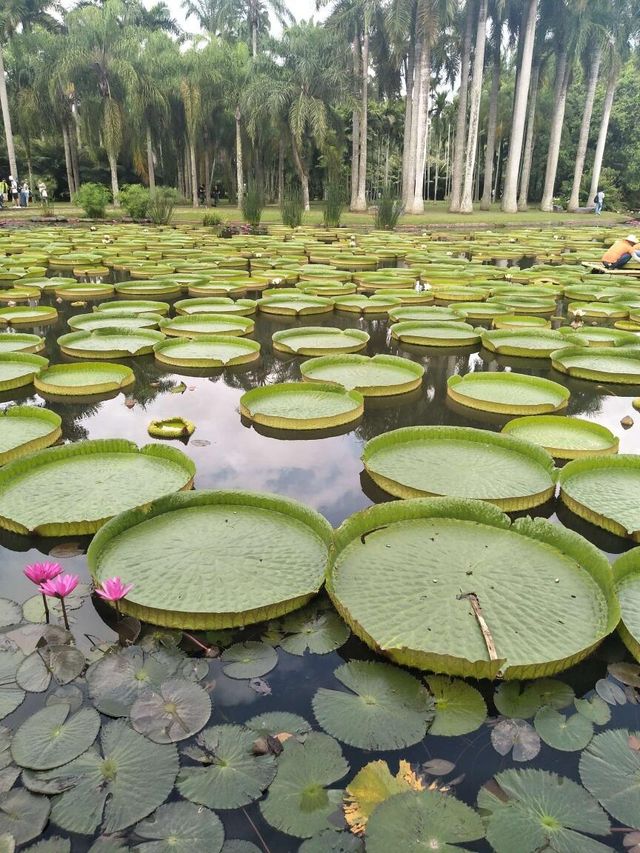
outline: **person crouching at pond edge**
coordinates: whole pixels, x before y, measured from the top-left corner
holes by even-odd
[[[605,268],[610,269],[621,269],[633,259],[640,262],[640,247],[636,235],[630,235],[627,237],[616,241],[607,251],[603,256],[602,261]]]

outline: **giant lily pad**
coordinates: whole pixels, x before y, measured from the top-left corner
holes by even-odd
[[[422,740],[434,715],[434,701],[417,679],[401,670],[386,664],[374,662],[353,661],[338,668],[333,674],[350,692],[320,688],[313,698],[314,713],[319,723],[329,734],[350,745],[369,750],[391,750],[404,748]]]
[[[68,323],[71,329],[92,332],[101,329],[126,329],[130,331],[135,331],[141,329],[152,329],[158,325],[162,318],[161,314],[147,313],[134,314],[125,311],[121,312],[111,311],[102,311],[89,314],[83,314],[70,317]]]
[[[118,300],[99,304],[94,310],[102,314],[112,312],[116,314],[126,313],[128,315],[133,316],[151,314],[168,315],[171,306],[165,302],[150,300]]]
[[[272,336],[274,350],[297,355],[317,356],[357,352],[365,348],[369,340],[369,335],[365,332],[355,329],[348,329],[344,330],[331,327],[313,327],[309,326],[275,332]]]
[[[133,330],[108,327],[98,329],[94,331],[77,331],[61,336],[58,340],[58,345],[63,353],[77,358],[112,359],[147,354],[153,351],[154,346],[166,338],[163,333],[149,329],[141,329]]]
[[[621,455],[581,459],[570,462],[560,471],[558,479],[561,488],[560,496],[564,504],[575,514],[619,536],[628,536],[640,542],[640,457],[633,455]]]
[[[216,368],[248,363],[257,360],[260,356],[260,345],[257,341],[226,335],[203,335],[193,339],[176,338],[168,339],[157,344],[154,348],[155,357],[157,361],[170,365],[194,368]]]
[[[27,353],[39,353],[44,347],[44,339],[38,335],[25,333],[5,332],[0,334],[0,353],[22,352]]]
[[[243,316],[249,315],[255,313],[256,307],[256,301],[251,299],[239,299],[235,300],[225,297],[205,297],[200,299],[195,298],[180,300],[175,303],[174,307],[178,315],[184,315],[214,313],[214,314],[221,315],[231,314]]]
[[[604,347],[600,348],[586,347],[569,347],[553,353],[551,357],[553,366],[556,370],[574,377],[594,381],[624,384],[640,384],[640,350],[622,347]]]
[[[475,731],[483,724],[487,716],[487,707],[481,693],[475,688],[461,679],[451,679],[445,676],[431,675],[426,678],[427,687],[435,699],[435,717],[429,731],[429,735],[452,736],[458,736]]]
[[[447,382],[447,395],[456,402],[473,409],[501,414],[525,415],[530,414],[546,414],[566,408],[570,394],[568,389],[559,384],[543,378],[510,372],[502,373],[472,373],[464,376],[458,375],[451,376]]]
[[[492,325],[496,329],[503,329],[518,330],[528,328],[542,329],[550,327],[550,321],[544,318],[533,315],[498,314],[500,315],[494,316]]]
[[[522,770],[507,770],[497,775],[493,781],[480,790],[477,806],[486,817],[487,837],[496,853],[536,853],[541,850],[557,853],[603,853],[612,849],[588,836],[590,835],[607,836],[611,828],[606,815],[593,798],[574,781],[543,770],[526,769]]]
[[[13,460],[37,450],[45,448],[56,442],[61,437],[61,417],[56,413],[43,408],[24,406],[14,406],[0,412],[0,466]]]
[[[568,306],[568,312],[570,316],[586,317],[602,319],[617,319],[629,317],[629,308],[623,305],[609,302],[605,303],[601,302],[570,302]]]
[[[219,853],[223,849],[224,833],[223,825],[215,813],[205,808],[200,808],[190,803],[182,802],[171,802],[163,805],[155,813],[135,827],[136,836],[147,840],[134,848],[141,853],[191,853],[198,850],[205,850],[209,853]]]
[[[529,329],[509,330],[504,329],[484,332],[482,336],[482,344],[488,350],[502,355],[522,357],[547,358],[553,353],[571,345],[571,341],[557,331],[549,329]]]
[[[283,752],[279,759],[277,775],[269,790],[268,796],[260,805],[263,816],[268,823],[283,832],[301,838],[308,838],[330,826],[330,818],[342,801],[342,790],[327,788],[342,778],[349,770],[338,742],[323,733],[311,732],[302,744],[292,737],[285,742]]]
[[[156,743],[171,743],[190,737],[202,729],[208,721],[212,710],[211,700],[206,690],[189,680],[178,678],[165,680],[156,690],[148,690],[139,694],[130,709],[130,717],[133,728]]]
[[[277,496],[250,493],[199,491],[158,500],[148,508],[124,513],[102,528],[89,547],[90,568],[96,581],[120,575],[136,586],[121,604],[121,610],[153,623],[173,627],[214,629],[247,624],[277,617],[306,603],[318,590],[322,583],[332,529],[321,515],[297,503]],[[184,583],[183,565],[198,565],[197,582]]]
[[[401,850],[405,853],[419,853],[431,849],[446,851],[465,850],[458,843],[470,842],[483,838],[485,833],[480,816],[471,808],[451,795],[429,790],[400,793],[387,799],[374,810],[368,822],[366,832],[366,853],[386,853],[394,849]]]
[[[98,299],[102,299],[113,295],[114,288],[111,284],[99,283],[74,283],[76,284],[56,287],[54,292],[57,298],[67,301]]]
[[[382,296],[375,294],[370,297],[360,294],[352,294],[354,295],[338,296],[334,298],[334,306],[336,311],[341,312],[361,314],[365,315],[372,314],[386,314],[393,307],[401,305],[400,300],[391,296]]]
[[[336,356],[325,356],[309,360],[299,366],[304,380],[334,383],[350,390],[356,390],[364,396],[386,396],[410,392],[421,386],[424,368],[420,365],[407,359],[381,354],[370,357],[353,354]]]
[[[117,832],[141,820],[164,802],[173,788],[178,770],[178,757],[175,745],[158,745],[132,730],[123,719],[106,723],[100,734],[100,747],[93,747],[73,761],[56,769],[38,774],[41,782],[50,782],[62,778],[68,780],[69,788],[54,798],[52,802],[51,820],[58,826],[69,832],[92,835],[101,824],[105,833]]]
[[[57,704],[39,710],[25,721],[17,730],[12,741],[12,757],[19,766],[36,770],[48,770],[69,762],[76,758],[93,744],[100,728],[100,716],[94,709],[85,708],[70,716],[69,705]]]
[[[616,590],[621,610],[621,621],[618,627],[618,631],[625,644],[634,657],[640,661],[640,548],[634,548],[617,559],[613,567]]]
[[[272,782],[276,774],[275,757],[269,753],[262,755],[254,754],[253,746],[256,739],[256,733],[242,726],[229,724],[209,727],[197,739],[197,747],[189,749],[188,756],[203,765],[199,767],[184,767],[179,774],[177,785],[181,795],[195,803],[218,809],[232,809],[247,805],[261,797],[263,792]]]
[[[16,306],[14,307],[4,307],[0,308],[0,325],[4,324],[13,326],[22,325],[29,325],[34,326],[49,323],[56,320],[58,316],[58,312],[55,308],[47,306]]]
[[[552,497],[555,491],[552,458],[543,450],[523,441],[515,441],[484,430],[461,427],[419,426],[395,430],[376,437],[367,442],[362,456],[367,472],[380,487],[394,496],[404,498],[439,496],[471,498],[490,501],[506,511],[524,510],[540,505]]]
[[[424,346],[451,347],[462,347],[479,344],[481,336],[481,331],[464,322],[445,322],[441,323],[430,321],[402,321],[392,325],[390,329],[392,337],[402,343]]]
[[[79,442],[47,449],[10,463],[0,471],[0,526],[11,531],[25,534],[31,532],[49,536],[93,533],[109,518],[131,507],[144,505],[164,494],[191,487],[196,467],[181,451],[152,444],[141,449],[123,438]]]
[[[6,352],[0,354],[0,391],[8,391],[31,384],[34,380],[48,365],[47,359],[35,354],[16,352]]]
[[[251,334],[254,329],[254,321],[246,317],[226,314],[198,314],[194,315],[181,315],[174,318],[162,321],[160,325],[160,330],[167,335],[177,337],[197,338],[201,336],[222,335],[229,335],[240,337]]]
[[[129,297],[174,296],[181,293],[181,285],[170,280],[157,280],[130,281],[119,283],[115,286],[116,293],[122,296]]]
[[[333,312],[333,303],[332,299],[301,292],[278,296],[266,296],[258,300],[257,307],[261,313],[290,316],[303,316]]]
[[[57,364],[43,370],[41,374],[34,379],[36,389],[46,395],[67,397],[99,395],[112,392],[116,392],[133,384],[136,379],[131,368],[123,365],[101,362],[87,362],[80,364]]]
[[[338,610],[357,635],[399,663],[454,675],[492,677],[501,671],[506,678],[535,677],[560,671],[585,657],[616,626],[619,616],[608,562],[598,550],[576,534],[541,519],[522,518],[513,523],[495,507],[481,502],[439,498],[378,505],[353,516],[338,529],[335,550],[331,556],[327,588]]]
[[[242,416],[260,425],[278,429],[310,430],[327,429],[353,423],[362,417],[364,410],[364,400],[361,394],[356,391],[348,391],[338,385],[318,382],[307,383],[280,383],[272,385],[257,387],[243,394],[240,400],[240,411]]]
[[[50,809],[50,803],[48,798],[43,796],[37,796],[22,788],[0,794],[0,835],[4,836],[6,834],[14,840],[15,844],[24,844],[40,835],[43,831],[49,817]]]
[[[389,317],[394,323],[412,321],[421,323],[428,322],[433,322],[439,324],[458,321],[463,321],[463,314],[454,307],[449,307],[427,306],[418,305],[416,306],[402,306],[394,307],[389,310]]]
[[[640,343],[640,339],[636,334],[603,326],[594,326],[586,325],[578,328],[574,328],[570,326],[562,327],[558,331],[574,344],[581,346],[594,347],[614,347]]]
[[[631,733],[625,729],[612,729],[596,735],[581,756],[579,765],[580,779],[587,789],[615,819],[630,827],[640,830],[640,789],[638,782],[640,771],[640,754],[638,734]]]
[[[537,415],[528,417],[517,418],[508,422],[503,428],[502,432],[540,445],[555,458],[564,459],[574,459],[587,456],[598,456],[618,453],[619,440],[609,429],[597,423],[580,418],[549,415]]]

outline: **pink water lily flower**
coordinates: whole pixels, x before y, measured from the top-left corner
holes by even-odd
[[[23,570],[26,577],[34,583],[39,585],[54,578],[62,573],[63,569],[60,564],[51,562],[29,564]]]
[[[42,583],[40,586],[41,591],[48,596],[63,599],[72,593],[78,584],[80,578],[76,575],[66,574],[58,574],[58,575]]]
[[[125,598],[133,588],[135,584],[124,584],[118,576],[105,580],[95,589],[96,594],[105,600],[115,602],[119,601]]]

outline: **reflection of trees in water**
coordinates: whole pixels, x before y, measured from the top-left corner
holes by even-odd
[[[137,402],[144,411],[152,403],[159,394],[167,393],[172,388],[179,384],[179,381],[167,375],[167,368],[158,364],[152,355],[120,360],[118,363],[131,367],[135,375],[135,384],[127,394]]]

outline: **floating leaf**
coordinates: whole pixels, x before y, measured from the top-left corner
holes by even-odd
[[[0,598],[0,628],[2,628],[20,623],[22,620],[22,607],[17,603],[9,599],[4,598]]]
[[[433,675],[425,679],[429,689],[435,699],[435,717],[429,731],[430,735],[453,736],[466,734],[474,731],[480,727],[487,717],[487,709],[485,701],[479,691],[461,679],[452,679],[445,676]]]
[[[46,620],[46,614],[41,594],[36,594],[23,603],[23,610],[24,618],[28,621],[36,623],[44,623]],[[84,583],[79,583],[69,596],[65,597],[65,606],[68,613],[75,610],[79,609],[90,593],[90,588],[88,584]],[[56,618],[62,621],[62,608],[58,599],[48,598],[48,605],[51,617]]]
[[[54,837],[39,841],[29,847],[24,853],[70,853],[71,849],[71,840],[60,837]]]
[[[207,723],[212,711],[210,695],[202,687],[186,679],[173,678],[163,682],[157,690],[147,691],[138,696],[130,710],[131,723],[134,729],[156,743],[166,744],[179,741],[190,737],[202,729]]]
[[[350,833],[337,831],[333,829],[326,829],[303,842],[299,848],[298,853],[363,853],[364,849],[363,841]],[[226,853],[224,847],[222,853]]]
[[[629,738],[639,737],[624,729],[607,730],[596,735],[581,756],[579,765],[580,779],[586,788],[615,819],[626,825],[640,830],[640,787],[637,782],[640,777],[640,751]]]
[[[578,713],[567,717],[549,706],[545,706],[538,711],[534,720],[535,729],[543,741],[555,749],[569,752],[583,750],[593,737],[593,724],[584,716]]]
[[[279,759],[277,775],[269,790],[268,796],[260,805],[263,816],[269,824],[287,834],[302,838],[308,838],[328,827],[329,818],[342,802],[342,791],[326,787],[342,778],[349,769],[338,742],[323,733],[311,732],[303,744],[292,738],[286,741],[283,752]]]
[[[229,839],[231,840],[226,840],[222,847],[221,853],[261,853],[260,849],[251,842],[239,839]]]
[[[224,829],[217,815],[208,809],[184,802],[172,802],[162,805],[153,815],[135,826],[135,834],[144,839],[152,839],[135,847],[135,849],[144,853],[192,853],[199,850],[205,850],[209,853],[221,853],[224,839]]]
[[[23,690],[17,686],[16,679],[17,672],[24,659],[23,653],[14,647],[4,650],[0,650],[0,720],[14,711],[23,701],[25,694]]]
[[[422,769],[427,773],[434,776],[446,776],[454,770],[456,765],[452,762],[445,759],[432,759],[422,763]]]
[[[546,705],[556,710],[561,710],[569,706],[574,701],[574,691],[570,686],[558,680],[545,678],[524,685],[516,681],[503,683],[498,686],[494,695],[494,702],[499,713],[504,716],[512,718],[527,719],[534,716],[539,709]]]
[[[46,663],[40,650],[36,650],[23,660],[16,674],[16,682],[18,686],[27,692],[33,692],[37,693],[46,691],[49,686],[51,679],[51,673]]]
[[[246,641],[234,644],[224,651],[221,657],[223,665],[223,672],[229,677],[237,679],[247,679],[259,677],[272,670],[277,664],[278,659],[276,650],[265,643],[254,641]]]
[[[603,699],[608,705],[622,705],[626,704],[627,698],[625,692],[616,684],[606,679],[599,679],[595,685],[595,689],[599,697]]]
[[[0,794],[6,793],[12,789],[21,772],[20,768],[10,764],[9,766],[0,771]]]
[[[610,826],[607,817],[594,799],[580,786],[571,780],[543,770],[526,769],[505,771],[495,776],[494,785],[482,788],[478,797],[478,806],[481,812],[487,815],[487,838],[496,853],[537,853],[542,850],[557,853],[604,853],[611,848],[582,834],[605,836],[610,832]]]
[[[606,725],[611,718],[611,711],[608,704],[600,697],[596,695],[591,697],[583,699],[575,699],[574,703],[578,713],[597,725]]]
[[[2,833],[0,836],[0,853],[14,853],[16,844],[14,837],[8,833]]]
[[[313,699],[313,709],[317,720],[328,733],[350,745],[364,749],[379,750],[399,749],[416,743],[423,739],[434,715],[433,700],[417,679],[405,672],[388,664],[373,662],[355,661],[343,665],[333,672],[335,676],[350,692],[319,688]]]
[[[636,688],[640,688],[640,665],[635,663],[623,662],[609,664],[608,669],[608,673],[623,684]]]
[[[8,834],[13,837],[18,845],[23,844],[39,836],[42,832],[48,820],[50,811],[50,803],[47,797],[33,795],[25,789],[18,789],[4,794],[0,795],[0,835]]]
[[[474,810],[454,797],[437,791],[426,790],[403,793],[390,798],[375,809],[368,822],[366,836],[366,853],[388,853],[392,850],[400,850],[404,853],[422,853],[427,849],[446,850],[460,850],[458,843],[471,842],[484,837],[484,830],[481,818]]]
[[[374,761],[364,766],[346,787],[344,811],[346,820],[352,832],[360,835],[364,833],[370,816],[376,807],[390,797],[411,790],[423,790],[425,786],[412,771],[408,762],[400,760],[398,773],[394,776],[391,772],[387,763],[383,761]]]
[[[16,731],[12,744],[12,753],[14,761],[22,767],[38,770],[46,770],[56,768],[73,760],[90,747],[97,735],[100,728],[100,716],[94,709],[84,708],[70,716],[70,707],[61,703],[41,709],[26,720]]]
[[[105,833],[117,832],[144,818],[165,801],[173,787],[178,769],[178,758],[175,746],[154,744],[131,729],[124,720],[115,720],[103,727],[100,737],[101,749],[92,748],[69,764],[43,774],[41,778],[54,779],[60,776],[77,776],[78,780],[74,787],[55,798],[53,802],[51,818],[56,825],[70,832],[92,835],[101,823]]]
[[[512,757],[514,761],[522,762],[531,760],[537,756],[541,747],[540,738],[533,727],[524,720],[514,719],[504,719],[497,723],[491,732],[491,741],[496,751],[501,755],[506,756],[512,751]]]
[[[72,683],[58,688],[47,696],[45,703],[48,706],[59,704],[65,704],[69,706],[72,712],[78,710],[82,705],[84,700],[84,696],[80,688]]]
[[[312,730],[312,726],[302,716],[288,712],[270,712],[253,717],[244,724],[250,729],[262,735],[267,735],[276,736],[283,733],[287,733],[291,735],[304,735],[308,733]]]
[[[258,799],[273,780],[276,772],[275,758],[270,754],[256,755],[252,752],[256,733],[239,725],[221,725],[208,728],[196,739],[200,749],[197,759],[205,766],[193,768],[187,766],[180,771],[177,784],[178,789],[184,797],[194,802],[218,809],[238,808]],[[189,756],[193,758],[197,756],[192,751]]]
[[[130,849],[122,840],[116,837],[99,837],[89,849],[88,853],[127,853]]]
[[[302,655],[307,651],[314,654],[326,654],[340,648],[349,638],[350,630],[334,610],[319,605],[312,605],[289,615],[283,619],[281,627],[285,635],[279,642],[280,647],[291,654]]]

